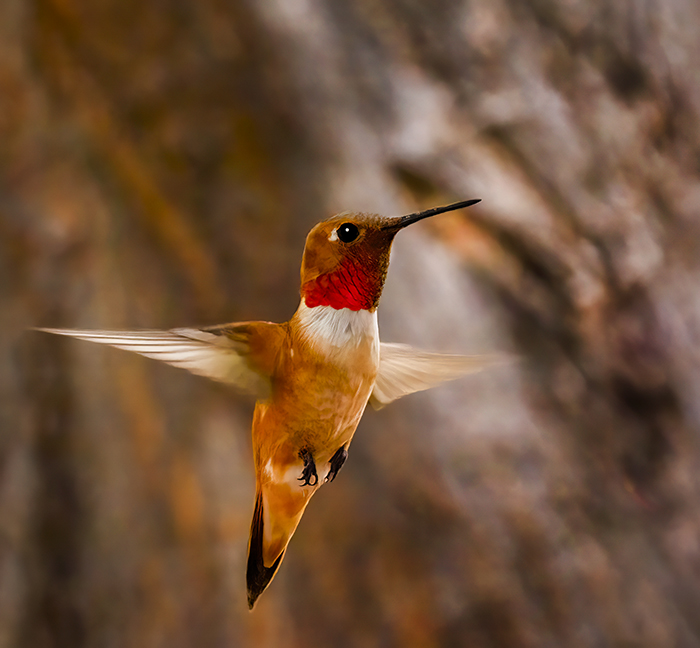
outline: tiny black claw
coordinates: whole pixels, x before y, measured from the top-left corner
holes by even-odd
[[[332,482],[346,461],[348,454],[346,447],[340,447],[330,460],[330,470],[324,482]]]
[[[302,482],[301,486],[314,486],[318,484],[318,475],[313,457],[310,451],[306,449],[302,449],[299,453],[299,457],[304,461],[304,466],[301,477],[297,479]]]

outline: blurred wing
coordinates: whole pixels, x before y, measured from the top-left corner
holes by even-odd
[[[508,359],[503,356],[469,356],[449,355],[424,352],[402,344],[381,343],[379,369],[374,388],[369,401],[375,409],[379,409],[389,403],[408,394],[428,389],[440,383],[502,363]]]
[[[236,335],[236,325],[214,329],[217,333],[197,329],[183,328],[164,331],[154,330],[133,331],[87,330],[41,328],[37,330],[108,345],[129,351],[185,369],[193,373],[234,386],[246,392],[262,397],[269,391],[269,377],[254,369],[248,361],[249,351],[248,335],[244,334]],[[243,330],[251,325],[242,325]]]

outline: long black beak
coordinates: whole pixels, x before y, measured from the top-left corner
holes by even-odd
[[[481,201],[481,199],[473,199],[455,203],[448,205],[434,208],[420,212],[417,212],[403,216],[389,219],[382,229],[392,229],[397,230],[423,219],[447,212],[468,207],[473,205]]]

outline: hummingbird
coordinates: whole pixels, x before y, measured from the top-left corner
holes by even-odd
[[[368,402],[377,409],[404,396],[495,364],[499,357],[447,355],[422,351],[402,344],[380,342],[377,321],[377,309],[388,269],[392,242],[400,229],[424,219],[481,202],[478,198],[396,217],[344,212],[315,225],[307,236],[301,267],[300,305],[290,320],[283,323],[260,321],[238,322],[203,328],[127,331],[42,328],[38,330],[108,345],[159,360],[229,385],[255,396],[252,431],[256,492],[248,546],[246,574],[248,606],[251,610],[277,573],[291,539],[312,496],[324,484],[333,482],[347,459],[351,441]]]

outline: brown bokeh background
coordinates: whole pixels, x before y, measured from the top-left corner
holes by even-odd
[[[0,21],[0,648],[184,647],[654,647],[700,646],[700,369],[700,180],[700,5],[690,0],[526,0],[145,0],[2,0]],[[519,364],[470,377],[365,415],[340,478],[317,494],[293,540],[281,572],[252,615],[245,605],[244,562],[253,491],[249,435],[251,402],[207,381],[126,353],[27,331],[27,327],[162,328],[249,319],[285,320],[297,306],[299,262],[307,229],[329,214],[349,209],[395,215],[475,196],[481,205],[416,225],[398,238],[379,317],[382,337],[431,349],[471,353],[505,350],[522,356]]]

